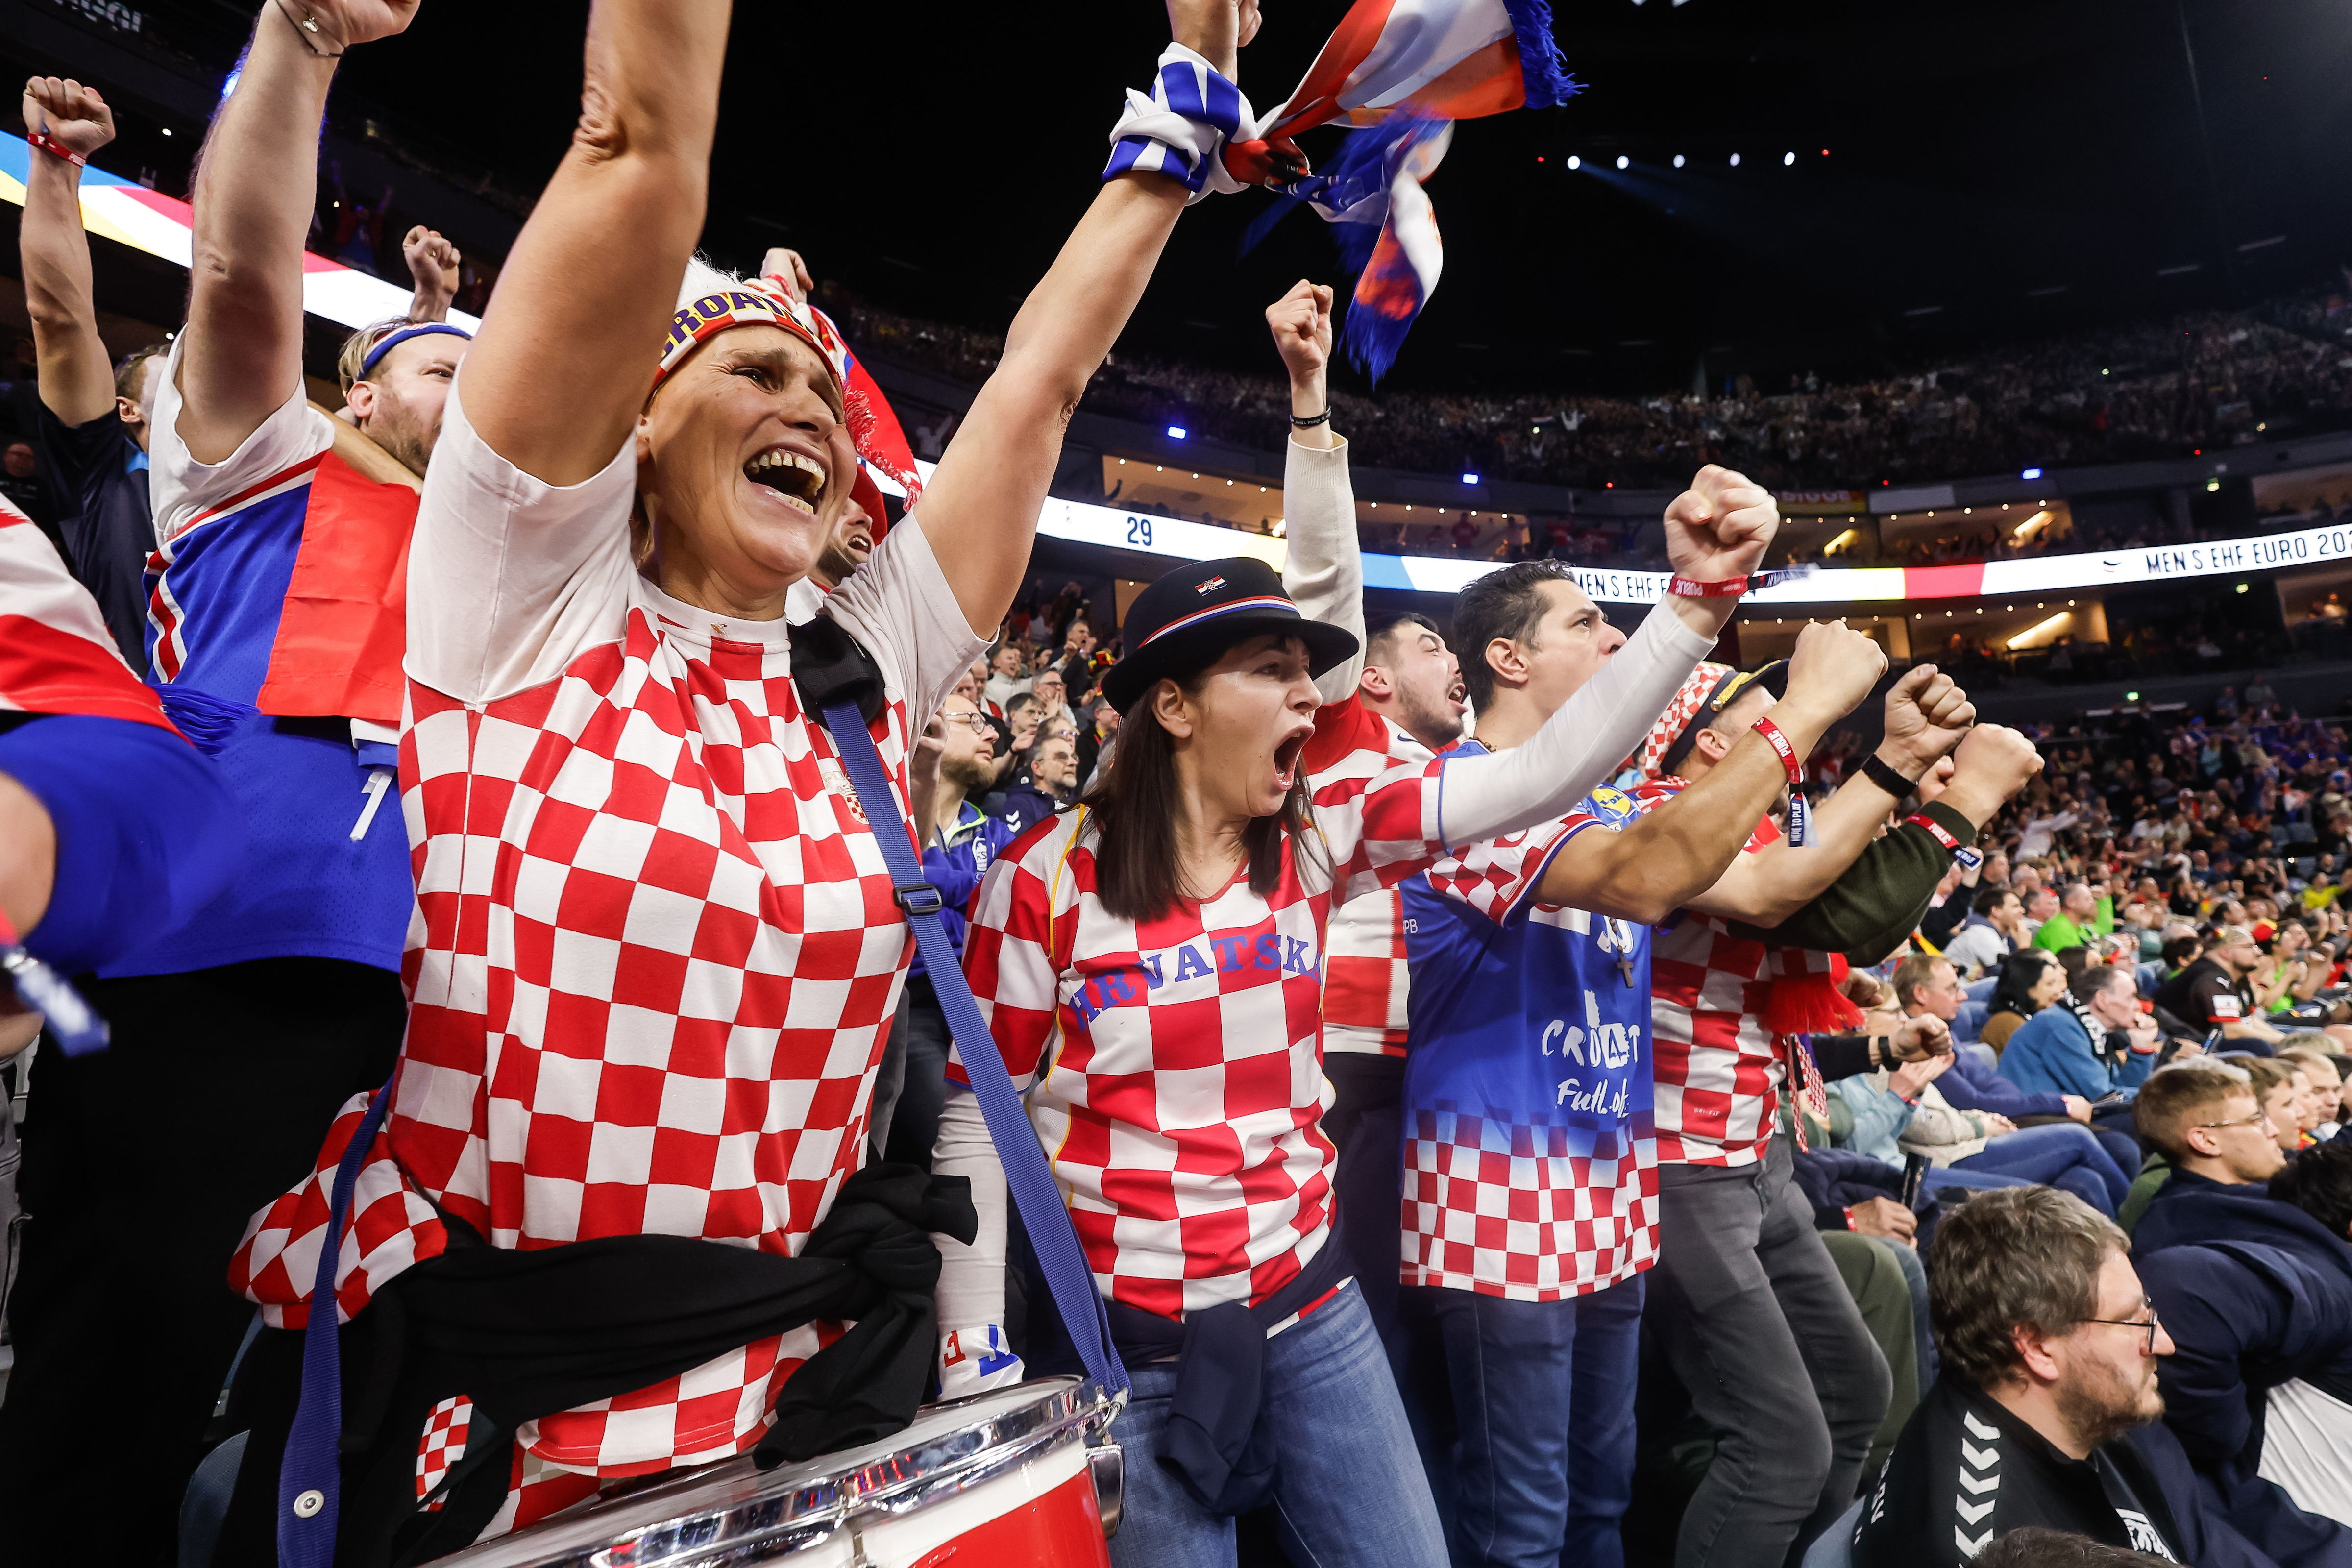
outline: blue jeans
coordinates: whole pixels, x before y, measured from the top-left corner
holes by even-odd
[[[1957,1167],[1978,1173],[2009,1175],[2072,1192],[2111,1218],[2129,1191],[2130,1181],[2090,1128],[2076,1123],[2053,1124],[2027,1128],[1994,1138],[1981,1152],[1956,1163]]]
[[[1599,1291],[1560,1301],[1522,1301],[1443,1287],[1408,1287],[1427,1307],[1443,1344],[1459,1434],[1453,1464],[1454,1568],[1623,1568],[1619,1523],[1630,1502],[1634,1458],[1634,1398],[1645,1274]]]
[[[1329,1301],[1266,1343],[1261,1420],[1269,1424],[1281,1455],[1275,1500],[1284,1545],[1297,1568],[1424,1568],[1445,1562],[1445,1548],[1434,1504],[1381,1342],[1359,1289],[1351,1279]],[[1131,1367],[1132,1394],[1111,1435],[1125,1447],[1125,1515],[1110,1548],[1114,1568],[1231,1568],[1236,1560],[1235,1522],[1202,1508],[1174,1473],[1157,1462],[1176,1382],[1175,1362]]]

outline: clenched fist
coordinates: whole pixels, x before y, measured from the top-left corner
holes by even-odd
[[[1868,694],[1886,668],[1887,660],[1877,644],[1869,637],[1838,621],[1808,623],[1799,635],[1790,663],[1786,700],[1801,706],[1823,726],[1853,710]]]
[[[1932,665],[1920,665],[1906,672],[1885,699],[1885,738],[1880,758],[1907,778],[1916,778],[1935,761],[1951,752],[1975,720],[1975,710],[1965,691]]]
[[[47,135],[85,160],[115,138],[115,129],[111,110],[97,89],[72,79],[37,76],[29,79],[25,88],[22,112],[28,132]]]
[[[347,47],[399,34],[408,26],[416,14],[418,0],[277,0],[277,6],[301,33],[314,53],[331,54]]]
[[[1334,296],[1332,288],[1302,279],[1265,310],[1265,319],[1294,386],[1322,377],[1328,365],[1333,341],[1331,315]]]
[[[1717,582],[1755,572],[1780,523],[1772,495],[1738,473],[1711,463],[1698,471],[1691,486],[1669,506],[1664,517],[1669,557],[1676,573],[1694,581]]]
[[[428,306],[437,304],[440,310],[429,319],[442,319],[460,283],[462,257],[454,244],[436,231],[417,224],[403,237],[402,251],[417,291]]]

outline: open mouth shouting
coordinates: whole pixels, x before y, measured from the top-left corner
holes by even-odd
[[[759,453],[742,466],[745,477],[757,488],[766,489],[784,503],[814,518],[830,483],[827,470],[818,459],[783,447],[773,447]]]
[[[1297,781],[1299,762],[1305,747],[1313,731],[1311,725],[1294,732],[1277,745],[1275,753],[1276,783],[1283,792],[1287,793]]]
[[[1467,710],[1468,706],[1465,684],[1457,680],[1447,688],[1445,695],[1457,718]]]

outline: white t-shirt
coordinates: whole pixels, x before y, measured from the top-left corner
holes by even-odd
[[[860,802],[827,730],[799,708],[784,620],[732,621],[667,595],[631,568],[628,520],[636,477],[633,445],[581,485],[554,488],[523,474],[484,444],[465,416],[462,374],[449,399],[412,546],[403,796],[419,895],[405,956],[411,1017],[385,1131],[360,1177],[337,1282],[338,1306],[355,1313],[383,1281],[446,1246],[436,1205],[500,1247],[531,1247],[618,1235],[666,1233],[796,1255],[862,1157],[871,1088],[912,946],[875,831],[906,832],[904,801]],[[723,1457],[756,1442],[784,1378],[820,1344],[814,1326],[751,1344],[662,1384],[526,1424],[518,1434],[530,1477],[571,1477],[509,1514],[517,1526],[593,1489],[594,1479]],[[875,658],[887,702],[869,729],[901,798],[912,737],[980,649],[919,525],[898,528],[823,607]],[[302,1317],[342,1129],[308,1182],[257,1217],[232,1279],[289,1327]]]

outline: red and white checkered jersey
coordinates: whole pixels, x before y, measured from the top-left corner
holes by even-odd
[[[94,598],[69,573],[50,540],[14,503],[0,496],[0,710],[123,719],[172,730],[154,692],[131,672],[118,650]]]
[[[664,595],[630,568],[626,518],[635,479],[631,447],[586,484],[557,490],[518,472],[476,437],[453,390],[420,514],[412,567],[409,710],[399,770],[418,896],[404,963],[412,1011],[385,1126],[361,1173],[336,1279],[340,1311],[357,1313],[382,1282],[446,1246],[436,1204],[499,1247],[536,1248],[619,1234],[672,1234],[794,1255],[863,1154],[872,1080],[898,1001],[910,942],[867,812],[884,831],[907,832],[901,802],[859,803],[827,731],[798,707],[784,620],[734,622]],[[537,1468],[584,1477],[642,1474],[737,1453],[758,1439],[783,1380],[821,1344],[814,1326],[748,1345],[658,1385],[527,1424],[516,1438]],[[881,666],[887,700],[872,731],[899,792],[913,733],[980,649],[919,528],[898,528],[824,605]],[[345,1108],[310,1179],[256,1217],[231,1275],[275,1324],[303,1323],[335,1167],[364,1099]]]
[[[1286,848],[1278,883],[1265,896],[1251,891],[1245,869],[1213,899],[1182,900],[1160,917],[1138,921],[1112,916],[1096,896],[1096,816],[1083,809],[1038,825],[1001,855],[978,893],[965,953],[972,987],[1054,1167],[1099,1288],[1114,1300],[1170,1318],[1230,1301],[1255,1303],[1285,1285],[1319,1251],[1329,1233],[1333,1148],[1321,1132],[1319,1026],[1328,907],[1392,884],[1437,857],[1438,761],[1396,767],[1316,801],[1317,835]],[[950,1058],[950,1077],[965,1082],[960,1058]]]
[[[1438,1016],[1418,1015],[1405,1089],[1401,1281],[1539,1302],[1561,1300],[1612,1286],[1649,1267],[1657,1258],[1658,1184],[1650,1092],[1651,1055],[1640,1043],[1648,1021],[1646,928],[1537,899],[1537,887],[1562,847],[1588,827],[1619,828],[1668,798],[1601,787],[1559,821],[1477,845],[1441,860],[1404,889],[1422,1005]]]
[[[1401,897],[1392,888],[1349,900],[1330,912],[1327,942],[1327,973],[1323,1008],[1325,1051],[1403,1056],[1407,1043],[1409,981]],[[1402,763],[1428,761],[1433,754],[1406,731],[1365,706],[1357,695],[1318,710],[1317,729],[1302,757],[1310,792],[1373,778]]]
[[[1772,1134],[1785,1062],[1760,1017],[1772,985],[1765,943],[1734,936],[1727,921],[1686,910],[1654,932],[1652,957],[1655,1110],[1660,1163],[1740,1167],[1761,1159]],[[1755,852],[1782,837],[1768,817],[1749,839],[1745,852]],[[1677,794],[1685,781],[1664,777],[1628,793]]]

